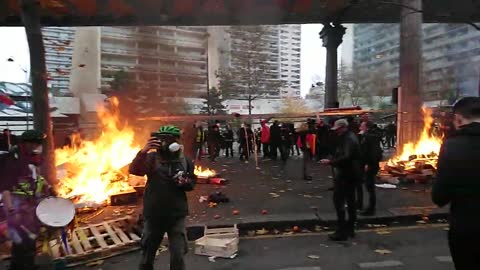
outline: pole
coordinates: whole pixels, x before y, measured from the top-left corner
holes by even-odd
[[[45,133],[47,136],[44,148],[44,162],[42,168],[43,175],[49,183],[54,184],[57,182],[56,174],[53,132],[52,122],[49,107],[49,103],[47,83],[47,77],[45,55],[45,51],[41,29],[40,18],[40,3],[36,0],[19,0],[21,7],[21,17],[24,25],[29,47],[32,85],[32,99],[34,123],[34,127],[37,131]]]

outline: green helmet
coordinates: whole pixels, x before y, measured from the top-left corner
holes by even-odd
[[[46,134],[40,132],[35,130],[28,130],[21,134],[21,140],[24,142],[43,143],[46,137]]]
[[[181,131],[178,127],[171,125],[166,125],[161,127],[158,132],[159,134],[175,136],[176,137],[180,137],[181,133]]]

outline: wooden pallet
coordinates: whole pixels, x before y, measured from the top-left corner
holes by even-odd
[[[74,259],[74,260],[79,259],[100,253],[112,252],[128,246],[132,246],[136,244],[140,241],[140,237],[131,231],[131,226],[129,223],[130,217],[126,217],[118,219],[100,223],[76,228],[71,234],[67,242],[67,248],[62,242],[61,238],[50,241],[50,248],[52,256],[56,259],[61,258],[65,258],[69,260]]]

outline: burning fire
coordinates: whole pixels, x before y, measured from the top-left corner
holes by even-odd
[[[140,148],[134,144],[134,131],[128,127],[119,128],[118,113],[118,100],[114,99],[112,103],[114,107],[111,113],[102,108],[98,113],[98,117],[102,124],[102,133],[96,140],[90,141],[82,141],[79,147],[66,147],[56,150],[56,165],[65,167],[67,172],[65,176],[61,179],[57,190],[60,196],[67,198],[75,197],[77,202],[91,202],[102,203],[108,200],[109,196],[114,194],[133,189],[128,183],[128,174],[121,171],[131,162]]]
[[[391,159],[386,164],[391,167],[399,167],[407,170],[418,169],[418,165],[424,166],[425,165],[429,165],[435,169],[437,168],[438,157],[442,143],[442,139],[431,134],[431,129],[433,121],[431,110],[423,107],[424,123],[424,127],[419,141],[415,143],[408,143],[403,146],[403,150],[401,154]]]
[[[216,171],[208,169],[208,168],[203,169],[201,166],[195,166],[194,174],[198,177],[207,178],[213,177],[217,175]]]

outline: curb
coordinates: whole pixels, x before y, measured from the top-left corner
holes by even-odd
[[[298,226],[301,228],[313,228],[317,226],[327,227],[333,230],[333,228],[336,224],[336,214],[327,214],[325,215],[303,215],[303,218],[288,218],[292,216],[275,217],[268,219],[263,218],[263,220],[254,217],[247,220],[236,223],[241,235],[247,235],[248,231],[264,229],[270,230],[277,229],[275,230],[289,229],[294,226]],[[443,212],[426,215],[418,213],[407,215],[393,215],[389,213],[380,213],[373,217],[360,217],[357,221],[357,228],[361,228],[369,224],[384,224],[390,226],[401,226],[414,225],[424,217],[428,217],[429,223],[439,223],[438,220],[444,220],[448,219],[448,213]],[[203,236],[205,224],[192,224],[187,227],[187,236],[190,241],[193,241]],[[206,224],[209,228],[230,227],[234,225],[234,223],[220,222],[214,222],[210,224]]]

